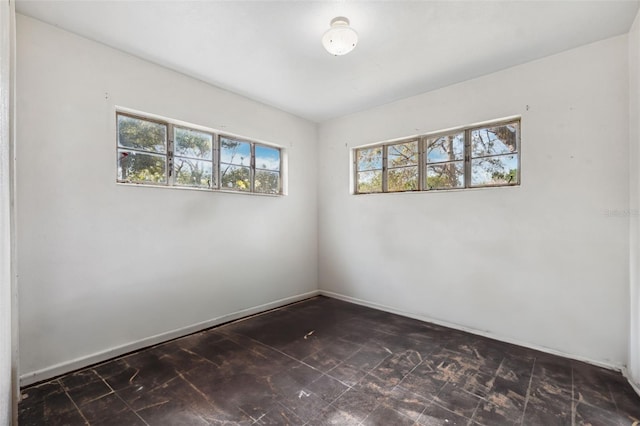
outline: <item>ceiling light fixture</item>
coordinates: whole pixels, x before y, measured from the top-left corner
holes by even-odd
[[[331,20],[331,28],[325,32],[322,38],[322,43],[325,49],[331,54],[335,56],[345,55],[354,49],[358,41],[358,36],[356,31],[349,26],[349,20],[345,17],[337,17]]]

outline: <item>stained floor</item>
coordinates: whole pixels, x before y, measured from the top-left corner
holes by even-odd
[[[324,297],[315,298],[159,345],[45,382],[22,390],[24,398],[19,407],[19,425],[252,425],[545,425],[631,425],[640,418],[640,399],[620,374],[585,364],[442,327]]]

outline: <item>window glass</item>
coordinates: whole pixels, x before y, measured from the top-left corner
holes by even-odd
[[[509,154],[517,151],[518,127],[518,123],[512,123],[510,124],[492,127],[487,127],[471,130],[472,156],[477,157],[504,154]]]
[[[417,165],[419,160],[418,141],[412,141],[412,142],[389,145],[387,153],[388,159],[388,167],[391,168],[412,165]]]
[[[280,192],[280,173],[266,170],[256,170],[255,183],[255,192],[262,193],[272,194],[276,194]]]
[[[121,147],[157,153],[166,153],[167,139],[167,125],[123,115],[117,115],[118,133],[118,145]]]
[[[382,169],[383,147],[375,147],[371,148],[361,149],[357,150],[357,170],[360,171]]]
[[[471,166],[471,186],[505,185],[518,183],[518,160],[516,155],[501,155],[499,156],[485,157],[477,159],[472,159]]]
[[[223,163],[237,165],[250,166],[251,158],[251,144],[248,142],[239,141],[222,137],[220,139],[220,162]]]
[[[449,135],[440,136],[432,138],[427,138],[427,163],[445,162],[464,159],[464,132],[460,132]]]
[[[519,155],[520,131],[520,119],[514,119],[510,121],[503,121],[481,126],[473,126],[445,133],[426,135],[410,141],[384,143],[373,147],[356,148],[354,166],[355,193],[401,192],[439,190],[492,186],[520,185],[520,159]]]
[[[117,181],[123,183],[154,184],[215,190],[223,189],[237,191],[277,195],[282,194],[282,150],[275,147],[229,137],[171,122],[134,116],[127,113],[116,112],[117,168]]]
[[[357,191],[360,193],[367,193],[382,192],[382,170],[374,170],[370,171],[359,172],[357,175]]]
[[[118,180],[123,182],[144,183],[160,183],[165,184],[167,181],[166,160],[166,156],[135,151],[118,149]]]
[[[236,166],[229,164],[223,164],[221,171],[221,188],[242,191],[251,191],[250,182],[250,167]]]
[[[461,161],[457,162],[452,162],[431,164],[427,165],[426,182],[427,189],[443,189],[460,188],[464,187],[464,163]]]
[[[255,145],[255,167],[261,169],[275,171],[280,171],[280,152],[278,149],[264,146],[260,145]]]
[[[210,188],[213,186],[213,181],[212,177],[213,173],[213,166],[212,162],[179,157],[176,157],[174,161],[174,168],[176,183],[176,185],[187,186]]]
[[[413,191],[418,190],[419,174],[418,166],[412,166],[408,167],[393,168],[388,170],[388,177],[387,186],[389,192],[408,191]]]
[[[178,156],[187,157],[206,160],[212,160],[213,144],[213,134],[202,132],[194,130],[175,127],[175,155]]]
[[[419,158],[419,144],[417,140],[389,145],[388,144],[386,161],[387,167],[387,192],[410,191],[419,190],[419,170],[418,166]]]

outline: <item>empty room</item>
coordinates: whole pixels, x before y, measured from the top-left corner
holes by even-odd
[[[342,1],[186,1],[0,0],[0,425],[544,425],[638,426],[640,419],[640,0]]]

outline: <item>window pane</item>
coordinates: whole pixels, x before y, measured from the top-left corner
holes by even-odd
[[[149,121],[122,115],[117,115],[118,127],[118,144],[122,147],[135,149],[159,153],[166,153],[167,129],[165,125]]]
[[[382,169],[382,165],[383,151],[382,147],[374,147],[376,148],[362,149],[357,150],[357,170],[360,171],[369,170]]]
[[[418,142],[416,141],[406,143],[393,145],[388,146],[387,156],[388,154],[388,167],[398,167],[418,164]]]
[[[212,159],[213,136],[211,134],[189,129],[175,128],[175,154],[177,155],[208,160]]]
[[[261,193],[276,194],[280,193],[279,186],[279,182],[280,176],[279,172],[268,171],[264,170],[256,170],[254,188],[255,186],[255,192]]]
[[[238,141],[222,137],[220,139],[220,161],[229,164],[248,166],[250,166],[251,156],[251,150],[250,143]]]
[[[118,181],[149,183],[166,183],[166,158],[164,155],[148,154],[132,151],[118,150]]]
[[[280,171],[280,151],[279,149],[256,145],[255,148],[255,167],[261,169],[276,171]]]
[[[503,156],[489,157],[478,159],[472,159],[471,170],[471,186],[499,185],[514,184],[518,183],[518,160],[517,155],[505,155]]]
[[[359,172],[357,175],[357,192],[361,193],[382,192],[382,170],[374,170],[372,171]]]
[[[427,189],[460,188],[464,186],[464,162],[460,161],[458,162],[454,162],[435,164],[427,166],[427,174],[426,181]]]
[[[464,159],[464,131],[456,134],[446,135],[434,138],[427,138],[427,163],[445,162]]]
[[[176,185],[186,186],[203,187],[209,188],[213,186],[212,173],[212,162],[189,159],[179,157],[175,157],[174,161],[175,181]]]
[[[388,169],[388,179],[387,186],[389,192],[418,190],[418,167],[404,167],[402,168]]]
[[[482,128],[471,131],[472,147],[472,156],[476,157],[503,154],[509,154],[517,151],[517,140],[519,123],[512,123],[507,125]]]
[[[250,167],[237,166],[226,164],[221,164],[221,189],[229,189],[243,191],[250,191]]]

